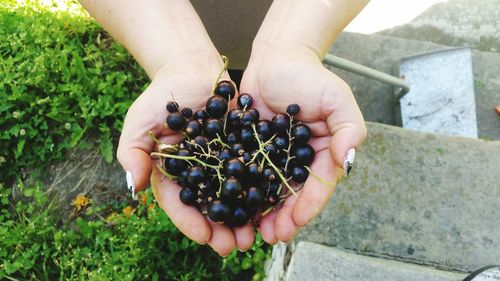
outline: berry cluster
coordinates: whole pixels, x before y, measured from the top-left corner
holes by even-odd
[[[211,97],[207,100],[205,109],[193,112],[190,108],[180,108],[176,102],[170,101],[166,106],[168,113],[166,124],[170,129],[184,134],[185,138],[176,145],[160,145],[160,152],[151,154],[162,160],[159,168],[165,176],[176,180],[181,187],[180,200],[185,204],[195,206],[213,221],[233,227],[241,226],[258,217],[278,204],[295,191],[291,186],[290,182],[301,183],[306,181],[310,171],[308,167],[314,159],[314,150],[308,143],[311,137],[311,131],[308,126],[294,119],[301,109],[298,104],[289,105],[285,113],[276,114],[271,120],[261,120],[259,111],[252,107],[254,98],[248,94],[240,94],[237,99],[237,108],[229,109],[229,102],[234,98],[236,91],[231,81],[221,81],[216,86]]]

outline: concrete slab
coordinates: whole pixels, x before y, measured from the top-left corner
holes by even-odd
[[[297,239],[335,246],[374,256],[388,256],[417,263],[433,265],[442,268],[463,271],[472,271],[485,265],[496,264],[500,261],[500,225],[498,221],[500,213],[500,142],[490,142],[467,138],[446,136],[417,132],[375,123],[368,123],[368,139],[356,154],[356,161],[349,179],[340,183],[334,195],[321,214],[299,233]]]
[[[421,266],[390,260],[357,255],[352,253],[345,252],[335,248],[308,242],[299,242],[296,247],[287,270],[286,281],[301,281],[305,280],[326,281],[377,281],[381,280],[388,281],[461,281],[467,275],[438,270],[428,267]]]
[[[401,26],[379,32],[378,34],[437,43],[450,46],[470,47],[482,51],[500,53],[500,25],[497,24],[500,17],[500,1],[496,0],[451,0],[434,5],[410,22]]]

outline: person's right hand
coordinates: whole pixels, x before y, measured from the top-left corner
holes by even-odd
[[[145,189],[150,178],[155,197],[159,205],[167,214],[180,231],[189,238],[201,244],[208,244],[218,253],[223,256],[228,255],[236,246],[241,250],[246,250],[253,244],[254,234],[249,225],[233,230],[226,226],[213,223],[199,212],[195,207],[184,205],[179,198],[180,187],[176,183],[165,178],[156,167],[150,156],[151,152],[158,149],[148,132],[151,131],[162,143],[175,144],[181,139],[181,135],[165,127],[164,124],[167,116],[166,105],[168,101],[175,100],[179,105],[180,109],[188,107],[194,111],[204,108],[218,74],[223,64],[221,58],[215,55],[211,61],[206,57],[172,66],[167,69],[160,69],[154,76],[150,85],[130,107],[126,116],[118,148],[117,157],[124,169],[131,172],[136,186],[136,192]],[[230,80],[226,72],[221,80]]]

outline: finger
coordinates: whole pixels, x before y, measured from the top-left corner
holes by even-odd
[[[277,214],[277,210],[273,210],[273,211],[262,218],[260,224],[259,230],[261,233],[262,239],[267,243],[272,245],[277,243],[278,239],[276,235],[274,225],[275,227],[275,222]]]
[[[288,198],[287,198],[282,207],[279,211],[276,217],[274,228],[275,233],[277,238],[281,241],[286,242],[292,239],[295,235],[298,230],[298,226],[295,223],[293,217],[293,212],[294,206],[298,198],[298,197],[292,195]]]
[[[338,167],[343,167],[347,156],[347,152],[351,149],[359,147],[366,137],[367,132],[364,120],[362,114],[348,85],[343,81],[332,73],[328,72],[331,77],[332,84],[331,89],[327,91],[326,97],[331,96],[335,98],[326,98],[323,102],[323,109],[327,117],[327,122],[332,138],[330,148],[333,160]]]
[[[212,233],[212,235],[208,243],[212,248],[215,251],[221,256],[224,257],[228,256],[234,248],[236,244],[234,235],[230,228],[224,225],[213,222],[209,219],[207,219],[208,223],[210,226]]]
[[[238,227],[233,229],[234,236],[236,241],[236,245],[238,249],[238,250],[243,252],[248,250],[252,245],[254,240],[254,233],[252,228],[249,223],[245,225],[241,227]]]
[[[305,225],[320,212],[323,207],[327,202],[333,193],[335,184],[338,178],[340,169],[334,165],[331,154],[329,153],[328,148],[317,153],[313,162],[310,168],[314,173],[315,176],[309,175],[300,193],[296,203],[293,207],[293,219],[296,225],[300,227]],[[317,179],[318,177],[321,181]]]
[[[211,229],[205,217],[194,207],[183,204],[179,199],[180,188],[173,182],[166,179],[162,181],[163,177],[155,167],[151,176],[152,187],[156,199],[159,205],[166,213],[177,228],[190,239],[195,241],[200,244],[205,244],[211,239]]]

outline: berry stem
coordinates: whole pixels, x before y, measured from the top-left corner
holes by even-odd
[[[309,173],[312,176],[317,180],[327,186],[334,188],[336,187],[336,183],[334,182],[329,182],[323,179],[314,173],[308,166],[304,166],[304,167]]]
[[[177,177],[172,175],[167,172],[166,171],[162,166],[158,164],[157,167],[161,174],[166,177],[170,180],[174,180],[179,178]]]
[[[210,96],[213,96],[216,88],[220,79],[225,71],[226,71],[228,66],[229,60],[226,56],[222,55],[221,56],[221,57],[223,61],[223,66],[216,78],[214,85],[210,93]]]
[[[254,135],[259,145],[259,151],[263,156],[266,161],[267,159],[268,165],[269,165],[274,169],[283,183],[288,189],[291,193],[292,192],[296,197],[297,195],[286,179],[281,172],[278,167],[274,164],[270,158],[267,153],[263,153],[264,146],[260,139],[259,139],[255,124],[252,124],[252,128],[254,132]]]
[[[290,156],[290,152],[292,145],[293,138],[291,134],[293,123],[293,116],[287,113],[288,117],[289,115],[290,123],[290,127],[288,132],[287,130],[287,132],[289,139],[289,144],[287,150],[286,149],[287,154],[287,158],[284,169],[286,174],[288,170],[288,166],[290,161],[293,157]]]
[[[213,168],[217,170],[218,169],[220,168],[220,165],[218,166],[208,164],[199,159],[195,156],[182,156],[169,154],[158,152],[151,152],[151,157],[157,157],[170,158],[188,161],[194,161],[204,166],[205,167]]]

